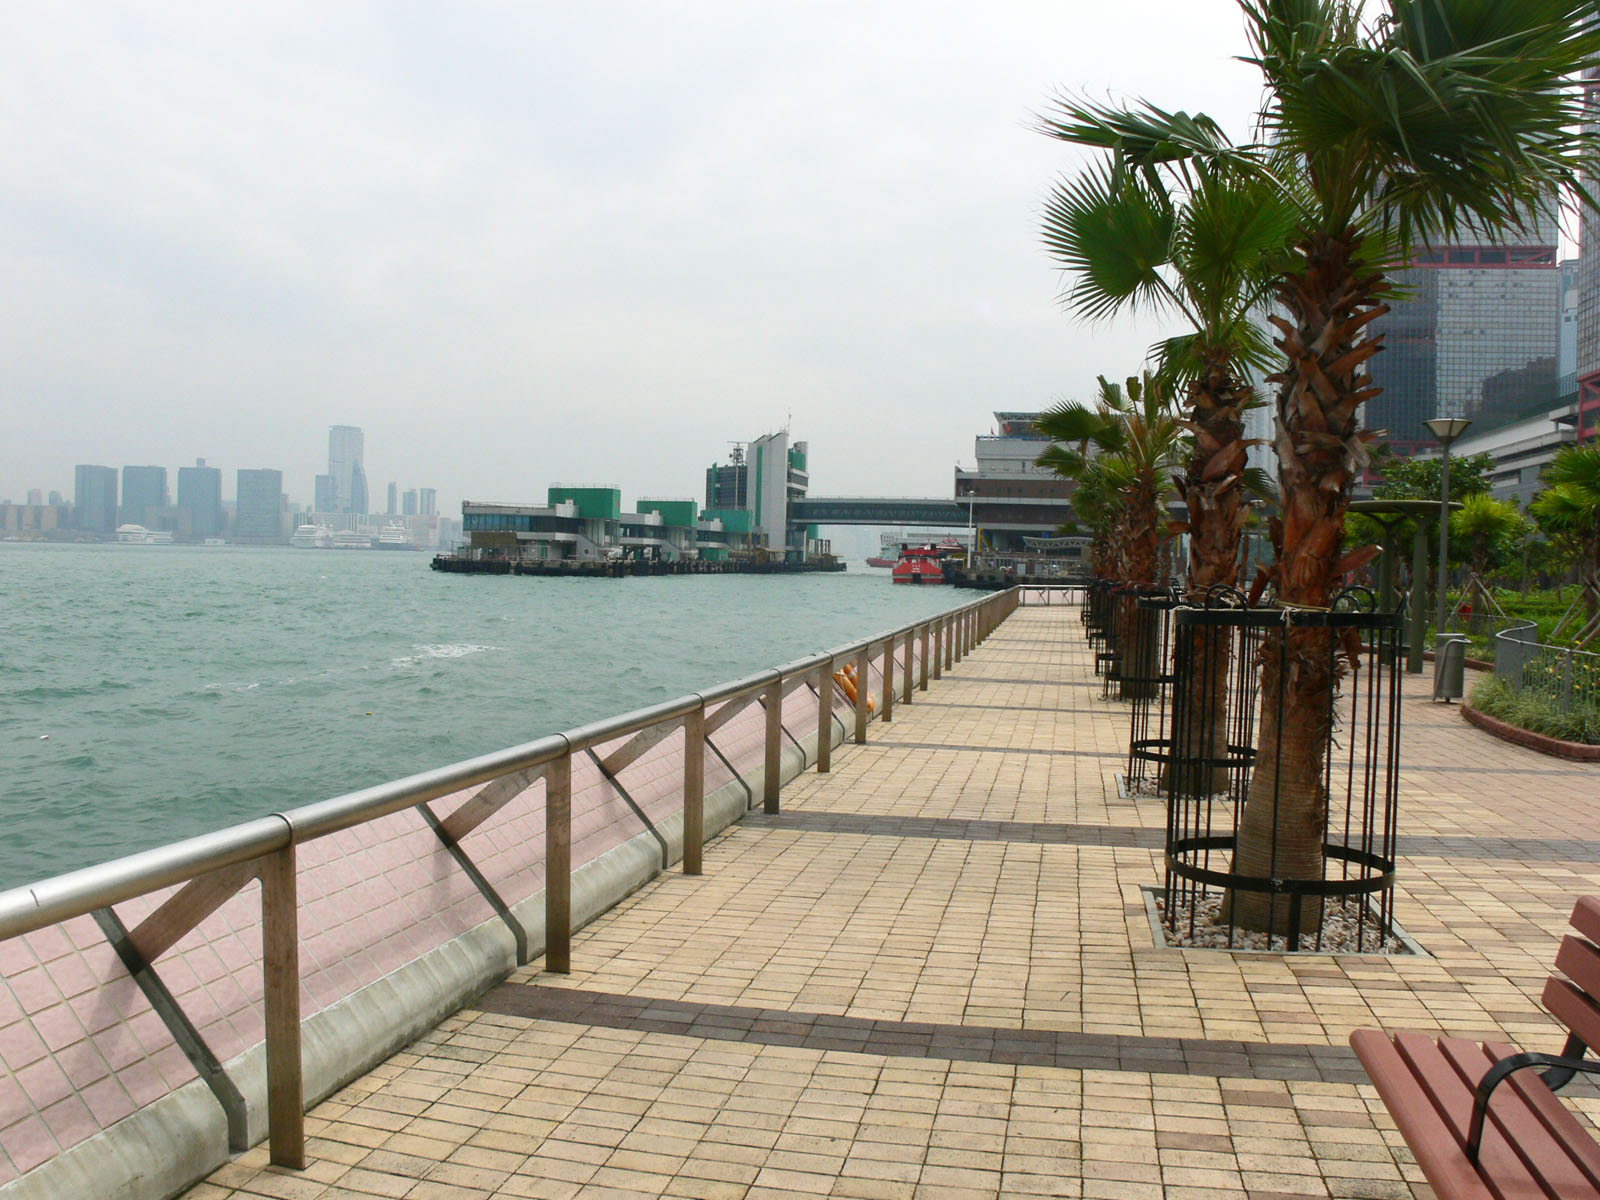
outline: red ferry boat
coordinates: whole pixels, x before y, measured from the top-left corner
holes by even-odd
[[[901,549],[899,560],[893,568],[892,579],[894,583],[931,584],[944,584],[944,577],[941,560],[949,552],[938,546],[906,546]]]

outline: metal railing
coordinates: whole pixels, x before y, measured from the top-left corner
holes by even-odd
[[[778,812],[784,695],[811,685],[817,690],[817,771],[830,771],[835,711],[835,667],[855,664],[854,742],[866,743],[872,666],[883,656],[878,719],[891,721],[896,700],[905,705],[987,636],[1024,599],[1016,588],[990,594],[936,616],[692,694],[482,756],[258,819],[0,893],[0,942],[167,888],[178,889],[135,927],[117,938],[119,954],[129,969],[147,967],[253,880],[261,883],[262,955],[270,1160],[278,1166],[306,1166],[296,848],[308,842],[471,788],[480,789],[441,820],[421,808],[440,840],[460,858],[462,839],[542,778],[545,791],[545,969],[559,974],[570,971],[572,927],[572,767],[574,755],[590,753],[608,781],[681,728],[686,738],[682,778],[683,874],[700,874],[704,841],[705,753],[710,735],[755,702],[765,706],[763,809]],[[532,958],[517,929],[521,963]]]
[[[1494,634],[1494,673],[1514,690],[1533,694],[1558,711],[1565,713],[1588,709],[1600,715],[1600,653],[1541,644],[1538,639],[1537,626],[1532,620],[1518,619]]]

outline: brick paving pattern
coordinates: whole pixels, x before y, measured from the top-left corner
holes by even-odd
[[[1371,1025],[1504,1039],[1553,1052],[1562,1034],[1537,1003],[1575,894],[1600,891],[1600,769],[1503,744],[1428,701],[1424,680],[1406,687],[1399,919],[1428,957],[1290,956],[1168,950],[1154,944],[1141,889],[1158,882],[1164,810],[1160,800],[1118,798],[1128,718],[1123,704],[1100,699],[1075,609],[1025,608],[861,746],[836,750],[831,775],[807,774],[784,790],[782,815],[753,815],[708,846],[703,877],[664,874],[574,937],[570,976],[527,968],[311,1112],[310,1168],[297,1174],[266,1167],[264,1146],[220,1169],[188,1198],[480,1200],[485,1197],[970,1197],[1381,1198],[1431,1195],[1345,1042],[1350,1029]],[[1579,1087],[1570,1102],[1593,1123],[1600,1117],[1595,1091]]]

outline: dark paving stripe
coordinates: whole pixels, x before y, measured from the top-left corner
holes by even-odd
[[[1570,861],[1592,865],[1600,861],[1600,841],[1584,839],[1552,839],[1452,836],[1400,836],[1399,851],[1402,855],[1420,857],[1498,859],[1513,863],[1519,861]]]
[[[940,681],[946,683],[989,683],[1064,688],[1093,688],[1098,690],[1103,688],[1103,682],[1099,680],[1056,680],[1041,678],[1006,678],[957,674],[953,671],[945,674]]]
[[[1165,843],[1165,829],[1066,823],[1042,823],[905,816],[901,817],[845,813],[815,812],[801,810],[772,815],[752,814],[743,819],[746,826],[791,829],[799,831],[939,839],[1109,846],[1161,849]]]
[[[893,741],[880,738],[870,744],[881,749],[911,749],[923,751],[940,751],[1065,756],[1102,759],[1126,763],[1127,752],[1110,753],[1082,750],[1066,750],[997,746]]]
[[[1559,776],[1597,778],[1592,764],[1574,763],[1570,768],[1502,768],[1446,764],[1430,765],[1402,762],[1400,770],[1403,775],[1410,772],[1464,773],[1487,775],[1532,776]]]
[[[1039,706],[965,703],[924,700],[918,699],[912,707],[923,706],[941,708],[963,709],[983,711],[1010,711],[1060,714],[1067,713],[1086,713],[1103,712],[1104,709],[1081,708],[1056,705],[1043,705]]]
[[[804,832],[935,839],[1089,846],[1162,850],[1165,844],[1165,828],[1077,823],[1045,823],[793,810],[775,815],[752,813],[744,818],[744,826]],[[1402,856],[1423,858],[1594,863],[1600,860],[1600,840],[1448,836],[1400,836],[1398,850]]]
[[[530,984],[503,984],[472,1006],[481,1011],[528,1019],[734,1042],[957,1061],[1039,1065],[1065,1069],[1174,1073],[1208,1077],[1354,1083],[1368,1079],[1353,1052],[1345,1046],[1092,1034],[973,1025],[888,1021],[818,1013],[696,1003]]]

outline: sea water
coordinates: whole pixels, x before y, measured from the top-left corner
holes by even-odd
[[[228,547],[0,544],[0,887],[8,887],[501,748],[677,696],[911,622],[972,597],[940,587],[896,588],[882,571],[782,576],[692,576],[593,580],[454,575],[433,572],[419,553]]]

